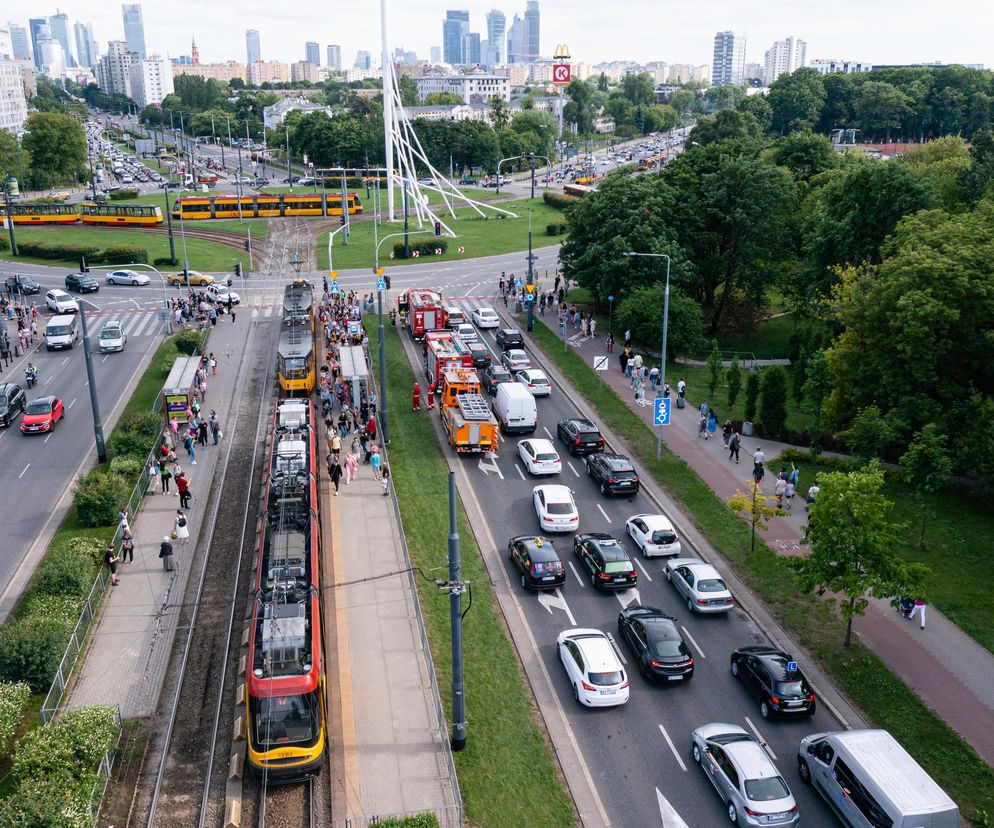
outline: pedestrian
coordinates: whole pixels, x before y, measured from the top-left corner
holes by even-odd
[[[198,443],[203,446],[207,447],[208,429],[207,421],[200,421],[198,428]]]
[[[189,530],[186,516],[181,510],[177,510],[174,526],[175,536],[179,540],[185,545],[189,544]]]
[[[706,440],[708,436],[707,429],[707,419],[706,415],[702,411],[699,414],[698,434],[698,438],[704,437]]]
[[[730,419],[726,419],[722,429],[723,437],[723,441],[726,448],[727,449],[729,445],[729,442],[733,432],[733,428],[732,423]]]
[[[561,313],[559,317],[559,331],[561,336],[566,336],[567,318],[565,313]]]
[[[914,602],[914,606],[908,617],[910,620],[914,618],[916,614],[920,614],[920,629],[924,631],[925,625],[925,620],[926,602],[923,597],[917,597]]]
[[[677,387],[678,399],[685,399],[686,393],[686,384],[682,377],[678,379]]]
[[[622,373],[627,376],[627,369],[629,358],[628,352],[628,348],[626,346],[619,355],[619,363]]]
[[[649,372],[649,379],[651,388],[654,392],[657,388],[659,377],[659,367],[654,365]]]
[[[380,468],[382,460],[378,447],[374,443],[370,450],[370,463],[374,479],[380,479]]]
[[[763,480],[765,476],[765,470],[764,466],[760,464],[761,465],[754,465],[753,474],[753,478],[756,486],[761,487]]]
[[[784,498],[787,488],[787,483],[786,479],[778,475],[775,483],[774,492],[777,499],[777,505],[779,509],[782,509],[784,505]]]
[[[762,467],[764,463],[765,458],[765,454],[761,447],[757,447],[753,455],[754,467]]]
[[[119,527],[122,533],[130,528],[129,523],[127,505],[122,505],[119,511]]]
[[[589,334],[590,338],[596,338],[596,321],[594,318],[590,318],[588,326]]]
[[[631,344],[632,338],[631,329],[626,329],[624,333],[624,344],[627,349]]]
[[[181,509],[188,509],[192,494],[189,489],[189,480],[182,471],[176,478],[177,489],[181,502]]]
[[[128,562],[129,556],[132,563],[134,562],[134,539],[130,529],[126,529],[123,533],[122,540],[122,544],[121,548],[122,552],[121,557],[122,563]]]
[[[730,462],[734,458],[736,463],[739,463],[740,438],[737,431],[733,431],[732,435],[729,439],[728,449],[729,447],[729,458]]]
[[[155,456],[152,456],[149,461],[146,472],[147,472],[147,492],[154,495],[154,485],[158,482],[160,471],[158,460]]]
[[[430,382],[427,391],[427,411],[434,411],[436,391],[436,386],[435,382]]]
[[[236,319],[236,306],[232,303],[229,297],[228,311],[228,315],[229,314],[233,324],[235,323]]]
[[[807,492],[805,510],[806,512],[810,511],[810,507],[816,504],[817,497],[820,490],[820,488],[815,481],[809,488]]]
[[[614,344],[614,340],[613,336],[611,332],[609,332],[606,339],[606,349],[609,354],[613,353]]]
[[[339,496],[339,486],[343,471],[336,454],[328,454],[326,459],[329,475],[335,487],[335,496]]]
[[[668,382],[664,381],[662,388],[662,395],[664,399],[670,398],[672,392],[671,387]]]
[[[212,376],[217,374],[217,360],[215,355],[212,351],[209,356],[209,364],[211,371]]]
[[[707,438],[716,433],[717,429],[717,421],[716,414],[713,409],[708,411],[707,420]]]
[[[117,566],[119,559],[116,554],[113,542],[111,542],[106,549],[104,556],[104,562],[109,568],[111,584],[117,586],[119,581],[117,573]]]
[[[792,462],[791,467],[791,471],[788,476],[788,484],[792,485],[795,492],[799,484],[799,472],[795,465]],[[790,495],[791,497],[794,495]]]
[[[580,326],[581,337],[586,337],[588,330],[588,323],[586,318],[581,315]]]
[[[370,440],[375,440],[377,433],[377,426],[376,422],[374,418],[370,417],[366,425],[366,431],[369,436]]]
[[[351,481],[357,478],[358,474],[359,466],[357,455],[351,451],[346,453],[344,464],[345,484],[350,485]]]
[[[629,376],[633,376],[637,373],[641,378],[641,373],[643,365],[643,359],[641,354],[636,353],[629,364]]]
[[[164,536],[160,545],[159,557],[163,562],[163,567],[164,571],[172,571],[173,567],[173,546],[170,537],[168,535]]]
[[[184,447],[189,457],[193,451],[193,440],[192,429],[185,434],[183,439]]]
[[[390,469],[388,464],[384,462],[382,465],[380,472],[381,478],[381,484],[383,488],[383,496],[389,496],[389,481],[391,474]]]
[[[214,446],[217,446],[222,433],[218,422],[216,418],[210,419],[210,429]]]
[[[168,463],[168,462],[163,461],[160,466],[160,470],[161,490],[163,494],[168,494],[170,491],[170,482],[172,475]]]
[[[416,411],[420,411],[420,395],[421,393],[419,384],[415,382],[413,387],[412,398],[412,410]]]

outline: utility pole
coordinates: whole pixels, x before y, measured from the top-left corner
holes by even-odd
[[[174,241],[168,187],[166,186],[168,182],[164,182],[163,186],[165,201],[165,209],[166,213],[171,263],[174,267],[177,264]]]
[[[450,593],[450,615],[452,650],[452,730],[451,747],[453,751],[465,750],[467,739],[467,725],[465,713],[465,690],[463,670],[463,651],[461,595],[468,585],[461,580],[460,546],[456,520],[456,494],[454,473],[450,471],[448,477],[449,503],[449,523],[448,548],[449,582],[443,586]]]
[[[404,256],[405,260],[410,259],[409,236],[408,196],[407,182],[405,178],[404,184],[403,195],[404,223]]]
[[[377,409],[380,415],[381,427],[384,445],[389,445],[389,434],[386,375],[385,354],[385,335],[383,319],[383,290],[378,288],[377,292],[378,314],[378,350],[379,372],[380,400]],[[382,271],[378,268],[377,276],[378,282],[382,277]]]
[[[82,332],[84,357],[90,397],[98,462],[103,464],[107,459],[101,418],[97,396],[97,387],[94,380],[89,337],[84,306],[89,303],[84,299],[79,299],[79,313]]]
[[[527,332],[533,331],[534,325],[534,305],[535,297],[533,264],[535,257],[532,252],[532,213],[530,208],[529,211],[528,250],[528,256],[527,285],[533,289],[526,291],[527,321]]]
[[[293,179],[291,169],[291,167],[289,133],[289,129],[287,125],[286,130],[286,148],[287,174],[290,193],[293,193]]]
[[[6,218],[11,248],[12,255],[17,257],[18,253],[16,242],[13,217],[11,211],[11,202],[9,188],[9,184],[10,176],[5,173],[4,189],[6,213]]]

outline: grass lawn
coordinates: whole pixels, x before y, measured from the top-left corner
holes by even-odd
[[[575,826],[575,815],[536,718],[538,713],[528,701],[531,697],[493,596],[486,571],[460,504],[459,512],[462,576],[473,584],[473,602],[464,624],[464,640],[467,716],[470,726],[466,750],[454,754],[468,824],[484,826]],[[447,467],[438,442],[424,413],[412,412],[404,393],[393,393],[389,409],[391,438],[390,463],[413,564],[426,570],[445,565],[448,528]],[[449,689],[451,678],[449,599],[430,583],[416,577],[446,716],[452,721]],[[388,382],[393,389],[409,389],[413,377],[395,328],[386,329]],[[376,353],[379,333],[373,325],[369,330],[371,353]],[[444,572],[435,572],[428,577],[445,577]]]
[[[528,246],[528,207],[532,209],[533,248],[537,248],[561,242],[563,237],[547,237],[545,231],[549,222],[562,220],[562,212],[545,204],[540,197],[531,202],[524,200],[502,202],[500,206],[518,214],[516,219],[503,216],[480,218],[473,210],[466,208],[459,209],[455,220],[443,217],[456,233],[457,238],[447,238],[448,250],[442,256],[432,257],[431,262],[448,262],[526,250]],[[353,225],[350,244],[346,247],[341,245],[341,235],[336,237],[333,253],[335,270],[372,266],[374,262],[373,222],[364,222]],[[425,263],[425,258],[390,259],[393,244],[404,239],[401,235],[381,243],[380,249],[380,265],[394,267],[409,264]],[[318,270],[328,270],[328,234],[323,234],[317,239]],[[385,235],[404,231],[402,221],[391,225],[385,223],[380,226],[380,240]],[[431,238],[431,230],[427,228],[427,232],[410,235],[414,242]],[[417,229],[416,222],[412,220],[409,227],[413,231]],[[458,253],[459,246],[465,247],[465,253]]]
[[[982,825],[994,811],[994,771],[866,647],[857,642],[848,648],[842,648],[844,626],[827,604],[801,592],[791,571],[761,540],[754,555],[749,553],[749,528],[706,485],[687,464],[664,448],[662,462],[656,462],[656,436],[609,387],[605,389],[590,367],[573,350],[564,351],[557,334],[538,321],[533,338],[606,423],[624,439],[636,460],[679,504],[768,609],[822,667],[829,677],[878,726],[889,730],[960,806],[962,813]]]

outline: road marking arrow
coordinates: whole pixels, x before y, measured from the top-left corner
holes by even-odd
[[[553,608],[558,608],[565,612],[572,626],[577,626],[574,617],[565,599],[562,595],[561,591],[558,587],[553,593],[543,592],[539,592],[538,597],[539,603],[545,607],[551,615],[553,612]]]
[[[635,603],[640,605],[640,599],[639,590],[636,588],[631,588],[615,593],[615,597],[619,600],[623,608],[627,607],[634,602]]]
[[[478,466],[485,474],[489,474],[491,471],[497,474],[500,480],[504,480],[502,473],[497,465],[496,461],[498,458],[496,454],[491,454],[487,457],[491,462],[485,462],[484,458],[480,458]]]
[[[687,824],[679,815],[658,789],[656,787],[657,802],[659,807],[661,820],[663,828],[688,828]]]

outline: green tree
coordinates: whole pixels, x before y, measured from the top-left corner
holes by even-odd
[[[884,419],[880,410],[876,405],[868,405],[859,409],[849,428],[840,432],[839,436],[845,441],[856,458],[865,464],[879,457],[883,449],[891,439],[891,429]]]
[[[730,411],[735,405],[742,388],[742,378],[740,366],[737,357],[733,357],[731,364],[726,373],[726,382],[728,390],[728,404]]]
[[[838,157],[830,142],[826,137],[808,132],[793,132],[775,141],[772,148],[772,159],[778,165],[790,169],[796,180],[805,181],[828,170],[837,168],[839,164]]]
[[[504,99],[499,95],[494,95],[488,98],[490,122],[495,132],[499,132],[510,125],[510,111]]]
[[[750,372],[747,377],[745,392],[745,399],[744,420],[750,422],[755,421],[758,400],[760,393],[760,378],[757,372]]]
[[[814,68],[802,67],[789,74],[783,74],[770,85],[769,100],[772,110],[772,129],[782,135],[796,131],[810,131],[818,122],[826,97],[826,93],[821,74]]]
[[[591,105],[593,89],[586,81],[573,80],[567,88],[566,93],[568,101],[563,108],[563,118],[566,123],[573,124],[576,128],[576,132],[582,135],[593,133],[593,119],[594,115]]]
[[[706,362],[708,369],[708,399],[713,401],[715,398],[716,391],[721,381],[722,367],[722,361],[717,339],[711,339],[711,349],[708,355]]]
[[[900,128],[903,121],[912,113],[911,98],[905,92],[889,83],[874,81],[866,81],[858,87],[854,102],[854,111],[856,123],[866,136],[875,140],[882,138],[886,141],[890,141],[892,132]]]
[[[433,92],[427,94],[424,101],[424,105],[429,106],[446,106],[466,103],[461,96],[457,94],[449,92]]]
[[[731,139],[750,145],[758,146],[762,139],[762,130],[754,115],[750,113],[732,109],[725,109],[712,116],[702,116],[688,135],[686,146],[691,148],[694,143],[703,146]]]
[[[704,100],[710,105],[713,110],[734,109],[743,101],[746,96],[745,87],[738,85],[728,84],[726,85],[709,87],[704,94]]]
[[[964,184],[965,177],[971,167],[971,155],[963,139],[958,136],[945,136],[931,141],[900,156],[899,163],[909,166],[919,179],[929,182],[942,208],[949,211],[961,211],[970,204],[970,196]]]
[[[759,487],[757,483],[753,482],[751,495],[739,490],[728,501],[729,507],[738,514],[748,514],[751,526],[751,545],[750,552],[755,553],[756,529],[767,531],[770,518],[786,513],[774,504],[774,497],[766,495]]]
[[[598,91],[602,92],[607,93],[609,88],[609,83],[607,75],[602,71],[598,77],[597,86]]]
[[[27,131],[22,140],[22,145],[29,155],[33,173],[48,176],[55,182],[71,182],[83,175],[87,165],[87,142],[84,130],[78,121],[66,115],[52,112],[39,112],[30,116],[27,122]]]
[[[949,483],[953,463],[948,453],[946,436],[941,434],[936,423],[928,423],[916,433],[904,455],[900,458],[905,480],[915,491],[916,500],[921,511],[921,525],[919,543],[922,549],[925,545],[925,534],[927,519],[930,515],[927,499]]]
[[[768,98],[764,95],[757,94],[747,96],[736,108],[741,112],[751,114],[756,120],[762,132],[766,133],[772,128],[773,114],[773,110]]]
[[[800,403],[802,411],[810,415],[812,419],[809,429],[809,434],[812,454],[816,455],[820,454],[820,443],[822,436],[822,411],[824,401],[831,391],[831,379],[828,362],[824,350],[819,350],[812,354],[807,361]]]
[[[411,107],[420,105],[420,99],[417,87],[412,78],[407,75],[401,75],[398,82],[399,84],[398,88],[401,100],[401,104],[406,107],[411,106]]]
[[[825,100],[816,129],[819,133],[827,135],[834,129],[852,127],[854,123],[854,112],[855,86],[852,75],[841,73],[836,73],[823,76],[823,84],[826,95]]]
[[[519,135],[525,148],[525,152],[531,152],[551,158],[555,158],[555,142],[557,134],[557,124],[554,118],[546,112],[536,109],[531,109],[515,113],[510,122],[510,129]]]
[[[632,331],[634,340],[644,346],[650,344],[657,347],[660,342],[663,319],[663,288],[658,284],[638,287],[621,301],[615,313],[616,323],[620,330],[628,329]],[[671,287],[667,338],[668,361],[678,357],[700,352],[704,344],[703,329],[700,307],[677,286]]]
[[[779,365],[773,365],[762,371],[760,407],[760,420],[763,426],[764,432],[775,437],[781,436],[785,428],[787,413],[786,407],[788,379],[785,369]]]
[[[645,133],[662,132],[675,128],[680,122],[679,116],[671,106],[660,104],[655,104],[644,107],[643,112],[643,128]]]
[[[17,137],[11,132],[7,130],[0,130],[0,171],[3,175],[5,181],[8,176],[22,177],[22,172],[27,170],[30,162],[27,154]]]
[[[647,106],[655,101],[655,86],[652,76],[646,72],[635,74],[628,74],[623,78],[621,89],[624,96],[635,106]]]
[[[818,474],[819,495],[811,510],[805,538],[811,549],[810,556],[793,558],[789,561],[804,588],[821,596],[829,594],[829,600],[836,602],[847,626],[843,646],[850,646],[854,619],[864,614],[870,596],[877,598],[892,598],[908,594],[921,594],[927,570],[919,564],[905,565],[894,550],[898,547],[900,527],[888,519],[892,504],[881,493],[885,475],[875,463],[857,471]]]
[[[669,99],[668,103],[681,117],[692,110],[695,102],[695,93],[691,90],[684,87],[673,92]]]

